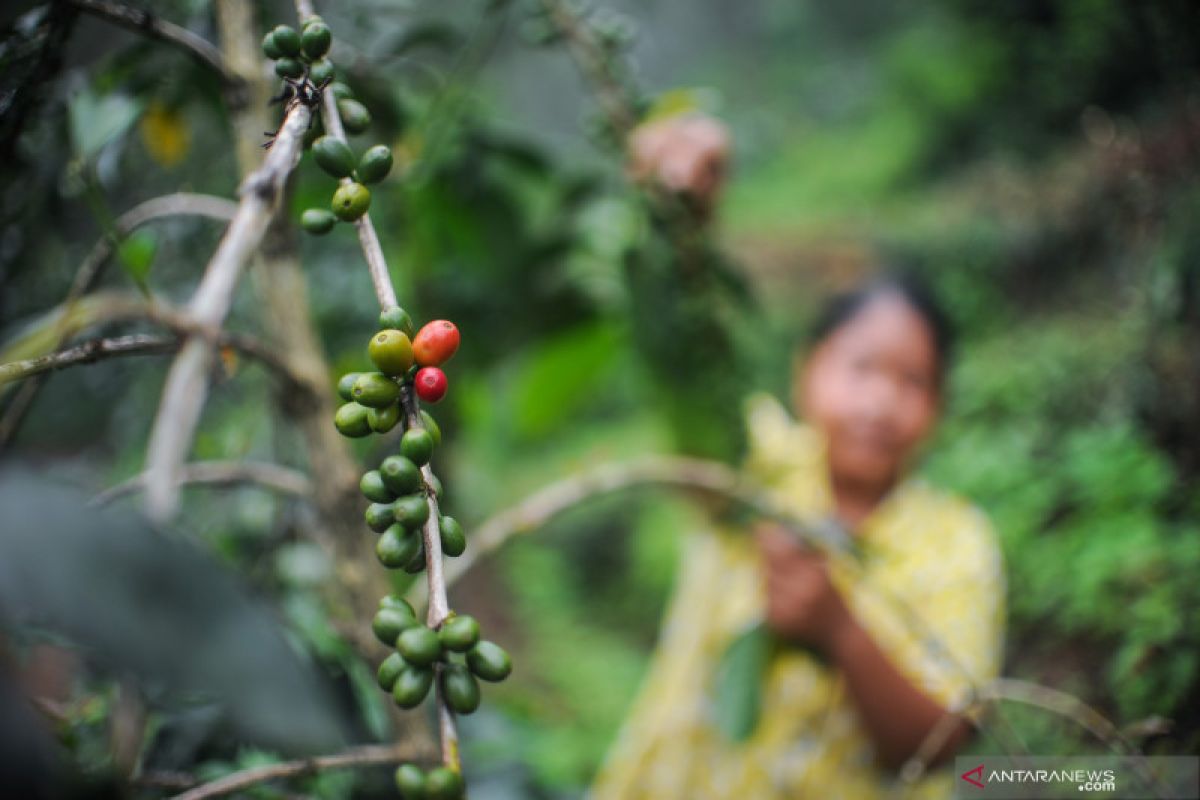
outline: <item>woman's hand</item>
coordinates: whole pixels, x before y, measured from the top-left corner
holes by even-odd
[[[853,617],[830,578],[824,555],[798,544],[782,527],[769,523],[760,523],[755,530],[766,579],[767,610],[766,617],[768,625],[776,634],[788,640],[817,647],[826,654],[831,654],[838,636],[853,624]]]

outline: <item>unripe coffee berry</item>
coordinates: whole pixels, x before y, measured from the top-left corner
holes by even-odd
[[[356,182],[352,182],[341,186],[335,191],[331,203],[331,209],[338,218],[344,221],[353,221],[358,219],[366,213],[370,207],[371,197],[369,190],[361,184]]]
[[[408,336],[398,329],[381,330],[373,336],[368,346],[368,355],[377,368],[386,375],[395,376],[404,374],[414,363],[412,346]]]
[[[401,454],[420,467],[430,461],[434,447],[432,437],[427,431],[419,428],[414,428],[405,432],[400,443]]]

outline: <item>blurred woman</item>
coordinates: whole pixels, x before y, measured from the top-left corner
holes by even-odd
[[[748,405],[749,452],[744,469],[768,489],[772,500],[800,520],[819,520],[844,532],[856,555],[813,551],[775,524],[725,525],[688,538],[677,585],[643,689],[591,792],[594,799],[871,798],[882,796],[942,719],[948,736],[921,757],[944,764],[971,735],[970,715],[960,713],[977,687],[998,676],[1002,660],[1005,582],[996,536],[981,511],[911,474],[914,464],[942,412],[952,336],[945,316],[923,288],[909,280],[886,277],[831,300],[793,364],[791,403],[801,422],[774,399],[757,395]],[[720,675],[732,648],[757,630],[768,630],[772,643],[759,671],[738,674],[759,691],[749,728],[734,737],[721,722],[732,684]],[[952,775],[934,769],[905,796],[949,797]]]

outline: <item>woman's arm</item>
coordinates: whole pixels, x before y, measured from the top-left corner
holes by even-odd
[[[931,729],[948,712],[903,675],[853,616],[830,579],[823,556],[798,546],[788,535],[767,525],[759,529],[758,538],[767,578],[767,623],[782,638],[819,648],[843,674],[856,707],[874,743],[882,764],[896,770],[915,752]],[[933,764],[947,760],[971,736],[971,725],[960,719],[949,738],[935,755]]]

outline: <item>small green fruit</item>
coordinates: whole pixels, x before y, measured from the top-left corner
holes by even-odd
[[[404,566],[404,571],[409,574],[417,574],[425,570],[427,566],[426,559],[426,554],[423,538],[418,552],[408,564]]]
[[[383,481],[381,473],[377,470],[372,470],[363,474],[360,483],[360,488],[365,497],[375,503],[389,503],[395,500],[396,495],[391,492]]]
[[[268,32],[264,37],[262,41],[262,49],[265,56],[270,59],[274,60],[284,56],[283,52],[274,41],[274,37],[272,32]]]
[[[344,221],[354,221],[363,216],[369,209],[371,198],[369,190],[361,184],[356,182],[352,182],[341,186],[335,191],[331,203],[332,212],[340,219]]]
[[[433,670],[427,667],[421,667],[408,664],[399,674],[392,688],[393,698],[397,705],[407,709],[414,708],[422,702],[429,692],[433,679]]]
[[[325,90],[333,93],[334,99],[339,100],[352,98],[352,92],[348,86],[342,82],[334,82]]]
[[[322,169],[335,178],[349,177],[354,169],[354,156],[349,146],[343,141],[332,136],[325,135],[314,141],[312,148],[314,158]]]
[[[442,652],[440,639],[434,631],[422,625],[418,625],[407,629],[401,632],[396,641],[396,648],[406,661],[417,666],[427,666],[432,664],[440,657]]]
[[[429,519],[429,507],[426,496],[419,494],[399,498],[392,505],[392,512],[396,521],[411,529],[418,529]]]
[[[319,59],[329,51],[332,39],[331,31],[323,22],[310,20],[306,22],[301,37],[300,45],[304,55],[311,59]]]
[[[311,62],[309,66],[309,77],[311,81],[319,86],[324,83],[331,80],[335,74],[335,68],[333,63],[329,59],[321,58]]]
[[[373,431],[377,433],[386,433],[393,429],[400,420],[402,415],[401,409],[398,402],[384,409],[369,409],[368,414],[368,421]]]
[[[395,376],[403,375],[414,364],[411,342],[408,336],[400,330],[394,329],[380,330],[371,339],[368,346],[368,354],[373,363],[386,375]]]
[[[343,400],[350,401],[354,399],[352,392],[354,382],[360,377],[362,373],[352,372],[344,375],[338,380],[337,389],[339,395]]]
[[[380,641],[390,647],[395,646],[398,637],[402,631],[419,624],[414,615],[394,607],[379,608],[372,621],[373,632]]]
[[[299,56],[301,45],[301,39],[299,34],[292,27],[281,24],[274,28],[271,34],[274,43],[280,52],[285,56]]]
[[[440,427],[432,416],[427,410],[422,409],[420,414],[424,428],[429,432],[433,439],[435,447],[441,445],[442,437]]]
[[[405,567],[421,548],[422,542],[418,533],[399,524],[393,524],[385,530],[376,543],[376,555],[381,564],[388,569],[399,569]]]
[[[443,646],[447,649],[457,652],[465,652],[469,650],[479,641],[480,633],[479,623],[472,617],[467,615],[457,615],[449,618],[443,623],[438,633]]]
[[[469,714],[474,712],[480,704],[481,694],[478,682],[466,667],[458,664],[448,664],[443,667],[441,676],[443,695],[447,704],[451,709],[460,714]]]
[[[461,800],[464,794],[465,788],[463,780],[460,774],[448,767],[440,766],[429,771],[425,777],[425,800]]]
[[[431,474],[431,479],[428,485],[432,491],[435,497],[441,498],[443,491],[443,487],[439,477],[435,474]]]
[[[335,415],[335,426],[342,435],[352,438],[359,438],[369,435],[371,431],[367,417],[367,408],[355,402],[351,402],[340,406]]]
[[[395,522],[392,504],[380,503],[372,503],[367,508],[364,515],[367,524],[370,529],[380,534]]]
[[[385,691],[391,692],[400,672],[405,668],[405,663],[402,657],[397,653],[393,651],[380,665],[377,672],[377,680],[380,687]]]
[[[351,392],[356,402],[362,405],[379,409],[387,408],[398,401],[400,393],[400,388],[393,380],[377,372],[361,373],[354,383]]]
[[[503,680],[511,673],[512,667],[511,658],[504,649],[489,641],[485,640],[479,642],[466,653],[466,664],[474,674],[483,680],[491,682],[498,682]]]
[[[386,595],[380,599],[380,608],[395,608],[415,619],[415,610],[409,602],[401,597],[393,595]]]
[[[434,448],[432,435],[424,429],[414,428],[405,432],[401,439],[400,446],[401,453],[415,464],[421,466],[429,462]]]
[[[393,329],[402,331],[410,340],[414,332],[414,326],[410,315],[402,308],[398,306],[392,306],[382,311],[379,316],[379,330]]]
[[[390,171],[393,165],[393,157],[389,148],[384,145],[377,145],[368,149],[360,159],[357,169],[358,179],[365,183],[375,183],[384,179]]]
[[[440,521],[440,540],[443,554],[449,557],[458,557],[465,551],[466,545],[465,535],[461,525],[453,517],[443,516]]]
[[[403,800],[425,800],[426,796],[425,779],[425,774],[419,767],[413,764],[403,764],[398,767],[395,773],[395,782]]]
[[[329,210],[317,208],[308,208],[301,215],[301,225],[308,233],[316,235],[323,235],[332,230],[338,220]]]
[[[421,485],[421,475],[418,467],[410,460],[402,456],[390,456],[381,463],[380,472],[385,484],[392,491],[397,495],[406,495],[417,491]]]
[[[285,56],[278,59],[275,63],[274,70],[279,77],[283,77],[297,79],[304,75],[304,67],[302,63],[294,58]]]
[[[355,100],[347,98],[338,100],[336,105],[344,127],[350,134],[360,134],[368,128],[371,122],[371,117],[369,112],[363,104]]]

